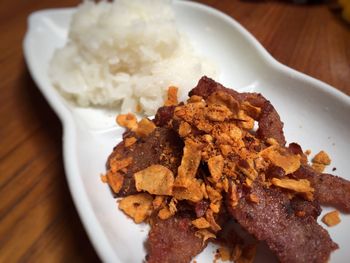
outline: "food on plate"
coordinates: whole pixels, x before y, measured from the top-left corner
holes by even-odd
[[[334,226],[340,223],[341,221],[339,215],[339,211],[336,211],[336,210],[328,213],[323,216],[322,221],[323,222],[328,226]]]
[[[154,114],[156,109],[162,105],[168,86],[173,85],[180,87],[179,92],[184,98],[202,75],[206,74],[215,77],[216,68],[212,63],[196,55],[189,41],[184,34],[179,31],[175,21],[175,14],[170,0],[115,0],[114,2],[102,1],[84,1],[73,15],[68,34],[68,40],[65,46],[56,50],[50,63],[49,75],[54,86],[66,97],[74,101],[80,106],[94,105],[99,106],[120,107],[122,112],[137,111],[149,114]]]
[[[189,262],[207,246],[208,242],[222,242],[226,245],[220,248],[217,255],[238,262],[253,262],[257,244],[246,242],[237,231],[231,230],[227,233],[229,223],[233,219],[242,229],[255,238],[255,242],[263,241],[281,262],[327,262],[330,255],[338,246],[323,227],[316,222],[321,212],[321,204],[330,205],[344,212],[350,213],[350,181],[328,174],[324,174],[313,169],[301,147],[296,143],[287,144],[283,132],[283,123],[273,105],[259,93],[242,93],[226,88],[208,77],[202,77],[195,88],[190,91],[188,101],[179,103],[175,98],[176,89],[169,89],[169,95],[165,105],[159,108],[153,120],[145,118],[138,122],[130,115],[123,115],[118,118],[120,124],[127,129],[123,136],[123,140],[114,149],[107,162],[107,172],[102,180],[108,183],[116,197],[124,197],[119,201],[119,208],[137,223],[148,222],[151,228],[146,244],[147,252],[146,262]],[[337,213],[325,216],[326,224],[333,225],[337,223]],[[329,162],[329,158],[324,152],[314,159],[324,164]]]

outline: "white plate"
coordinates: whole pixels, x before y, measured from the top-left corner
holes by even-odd
[[[174,5],[178,25],[180,30],[186,33],[199,53],[215,61],[220,66],[221,74],[218,81],[234,89],[260,92],[273,102],[285,124],[285,133],[289,142],[295,141],[300,143],[304,149],[312,149],[314,154],[320,150],[326,150],[333,159],[331,167],[337,167],[335,174],[350,179],[349,170],[350,98],[328,85],[291,69],[277,62],[266,51],[247,31],[231,18],[216,10],[196,3],[175,1]],[[73,9],[52,9],[33,13],[29,18],[29,26],[24,42],[25,58],[31,73],[37,85],[61,120],[64,128],[63,149],[65,170],[72,196],[86,230],[101,259],[106,262],[141,262],[145,254],[143,243],[146,237],[148,228],[144,225],[136,225],[117,209],[117,205],[106,185],[101,183],[99,175],[105,171],[105,161],[112,149],[121,139],[122,130],[115,127],[114,117],[118,112],[108,112],[101,109],[81,109],[67,103],[51,85],[47,75],[48,63],[55,48],[63,46],[67,38],[67,30]],[[347,241],[350,235],[350,216],[341,214],[342,224],[328,229],[333,239],[340,245],[340,249],[332,254],[330,262],[346,262],[350,255]],[[209,248],[196,258],[198,262],[212,262],[213,255]],[[268,261],[266,257],[260,257],[259,262]]]

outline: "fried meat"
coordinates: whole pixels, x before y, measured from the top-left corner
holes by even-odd
[[[146,258],[148,263],[186,263],[190,262],[192,258],[201,252],[205,246],[201,238],[195,235],[196,229],[192,226],[190,217],[178,215],[165,220],[155,217],[151,224],[151,229],[149,233],[148,239],[146,242],[146,246],[148,253]]]
[[[330,254],[337,246],[331,239],[327,231],[320,226],[316,221],[314,212],[319,209],[314,207],[312,203],[304,200],[299,200],[297,205],[289,199],[287,195],[278,189],[272,188],[267,188],[256,182],[250,191],[259,198],[259,203],[253,203],[247,200],[247,196],[242,191],[242,195],[237,205],[233,206],[231,202],[228,202],[229,210],[238,223],[250,233],[256,237],[256,239],[265,241],[269,247],[277,256],[281,262],[327,262]],[[300,215],[300,211],[306,211]]]

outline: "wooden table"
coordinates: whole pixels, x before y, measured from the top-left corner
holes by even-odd
[[[0,262],[20,261],[25,262],[95,262],[99,260],[83,228],[72,201],[65,178],[62,161],[62,131],[60,122],[36,87],[27,70],[22,54],[22,42],[26,27],[27,16],[35,10],[76,5],[78,0],[62,0],[58,1],[42,0],[20,1],[16,0],[0,2],[0,29],[1,34],[0,109]],[[289,66],[321,80],[350,95],[350,27],[324,5],[294,5],[286,2],[272,1],[204,0],[204,2],[232,16],[254,35],[276,59]]]

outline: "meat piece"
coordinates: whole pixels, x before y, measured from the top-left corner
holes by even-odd
[[[329,174],[321,174],[317,172],[309,166],[304,165],[299,168],[292,176],[299,179],[308,179],[311,183],[311,184],[315,189],[314,197],[322,204],[325,205],[329,205],[338,209],[345,212],[350,213],[350,182],[342,178]]]
[[[169,121],[173,118],[173,114],[174,112],[175,106],[163,106],[158,109],[156,114],[155,117],[154,122],[158,127],[162,127],[167,125]]]
[[[201,252],[205,246],[203,243],[201,238],[195,236],[195,230],[192,226],[191,221],[188,217],[182,217],[177,215],[166,220],[162,220],[157,217],[152,224],[146,244],[148,254],[146,258],[148,263],[187,263],[191,262],[191,259]]]
[[[259,138],[265,140],[269,138],[273,138],[282,145],[286,143],[283,131],[283,123],[280,119],[279,115],[270,102],[266,99],[260,94],[254,93],[240,93],[232,89],[226,88],[220,84],[211,79],[207,77],[202,77],[199,81],[196,87],[189,92],[189,96],[195,95],[203,97],[205,99],[209,96],[214,92],[221,91],[226,92],[240,102],[247,101],[254,106],[261,108],[261,112],[260,116],[258,120],[259,126],[257,133]]]
[[[183,142],[174,131],[164,127],[162,128],[157,128],[147,138],[140,138],[132,145],[128,147],[125,146],[124,141],[118,144],[114,149],[107,162],[107,170],[110,166],[109,164],[113,158],[125,158],[132,157],[132,163],[128,166],[125,174],[124,175],[123,185],[120,191],[115,196],[125,196],[137,193],[135,186],[135,182],[133,174],[154,164],[159,164],[164,166],[171,170],[176,176],[178,166],[180,165],[182,156]],[[132,136],[132,133],[129,132],[123,137]]]
[[[205,76],[199,80],[199,81],[196,87],[192,89],[189,93],[190,97],[194,95],[200,96],[204,99],[207,99],[212,93],[220,91],[226,92],[237,100],[240,101],[240,93],[232,89],[225,88],[224,86]]]
[[[312,215],[312,213],[305,213],[305,216],[297,216],[295,209],[295,201],[290,201],[287,195],[279,189],[263,187],[260,183],[255,182],[250,192],[254,194],[259,198],[259,203],[253,203],[248,200],[243,192],[241,192],[241,197],[237,206],[233,207],[228,203],[228,208],[232,215],[238,222],[245,229],[259,240],[266,241],[268,246],[277,256],[281,262],[295,263],[306,262],[327,262],[331,252],[338,247],[331,239],[327,231],[320,226]],[[312,205],[312,202],[303,204],[306,206]],[[302,200],[297,201],[302,203]]]
[[[294,212],[294,214],[300,217],[310,216],[316,219],[320,215],[322,210],[317,200],[311,201],[306,201],[300,197],[296,196],[291,200],[290,205]]]
[[[261,111],[260,118],[258,121],[259,125],[259,127],[257,131],[257,134],[259,138],[265,140],[269,138],[274,138],[279,144],[284,145],[285,145],[286,141],[283,132],[283,122],[281,121],[279,116],[277,112],[269,101],[266,101]]]

